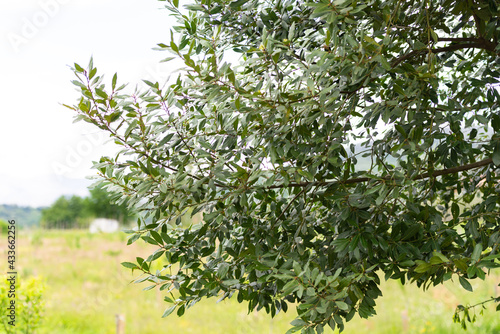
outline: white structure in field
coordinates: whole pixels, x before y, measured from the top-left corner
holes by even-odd
[[[100,232],[109,233],[115,232],[119,230],[119,224],[117,220],[104,218],[98,218],[91,222],[89,229],[90,233],[96,233]]]

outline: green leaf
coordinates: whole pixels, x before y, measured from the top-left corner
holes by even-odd
[[[223,262],[219,264],[219,269],[218,267],[217,273],[220,278],[225,278],[226,275],[230,267],[228,263],[224,262]]]
[[[497,254],[489,255],[482,258],[482,261],[487,261],[500,258],[500,253]]]
[[[133,243],[140,238],[141,235],[139,234],[135,234],[133,235],[128,239],[127,244],[128,245],[132,244]]]
[[[345,302],[339,301],[335,301],[335,303],[339,309],[343,310],[345,311],[349,309],[348,303],[347,305]]]
[[[403,96],[406,96],[406,94],[404,90],[397,84],[395,84],[393,88],[397,93]],[[406,137],[405,133],[404,136],[405,137]],[[399,129],[398,132],[400,132]],[[404,130],[403,131],[404,133]]]
[[[446,261],[444,261],[438,256],[434,256],[429,260],[429,264],[431,264],[431,265],[444,263]]]
[[[159,233],[153,230],[151,231],[150,232],[151,236],[159,245],[163,245],[163,243],[164,243],[162,238]]]
[[[82,83],[81,82],[76,80],[72,80],[71,82],[75,85],[81,88],[86,89],[87,87]]]
[[[479,259],[483,249],[481,243],[478,243],[474,248],[473,252],[471,256],[471,259],[475,262],[477,262]]]
[[[171,41],[170,44],[171,49],[176,52],[178,53],[179,51],[178,46],[173,42],[175,41]]]
[[[333,318],[331,318],[328,322],[329,327],[334,331],[336,326],[336,324]]]
[[[95,90],[97,95],[100,97],[104,98],[102,99],[107,99],[108,97],[107,93],[102,90],[98,88],[96,88],[96,90]]]
[[[433,255],[437,257],[439,257],[442,262],[442,263],[446,263],[451,261],[444,255],[440,252],[435,251],[434,253],[433,251]]]
[[[471,284],[462,276],[460,276],[459,279],[459,281],[462,287],[466,290],[473,292],[473,290]]]
[[[146,80],[141,80],[145,83],[150,87],[153,88],[158,88],[158,83],[154,83],[150,81]]]
[[[405,138],[407,137],[407,133],[406,132],[402,126],[398,124],[395,124],[395,129]]]
[[[125,138],[127,138],[134,129],[136,129],[138,122],[137,118],[136,120],[135,118],[129,125],[126,131],[125,132]]]
[[[165,252],[164,250],[156,252],[153,254],[149,256],[151,257],[148,257],[147,261],[150,262],[154,261],[161,257]]]
[[[82,73],[84,72],[84,70],[81,66],[76,63],[74,63],[74,67],[77,72]]]
[[[238,1],[234,1],[229,4],[230,7],[233,8],[237,8],[243,5],[247,2],[249,1],[247,0],[236,0]]]
[[[294,279],[292,279],[287,282],[283,288],[283,296],[285,296],[289,295],[293,292],[297,290],[299,283]]]
[[[492,114],[491,119],[491,125],[494,131],[496,132],[500,132],[500,116],[497,114]]]
[[[120,112],[116,112],[114,113],[113,113],[109,115],[105,116],[105,119],[109,122],[107,123],[112,123],[120,118],[121,114]]]
[[[230,287],[235,285],[239,283],[239,280],[237,279],[228,279],[230,280],[225,280],[221,282],[226,286],[229,286]]]
[[[148,243],[152,245],[158,245],[157,241],[154,239],[148,236],[141,236],[142,239]]]
[[[374,58],[377,59],[378,59],[383,68],[387,71],[390,71],[392,68],[391,64],[389,62],[385,57],[381,55],[378,55]]]
[[[307,323],[301,319],[297,318],[299,319],[294,319],[290,324],[293,326],[302,326],[307,325]]]
[[[405,260],[407,261],[403,261],[398,264],[402,267],[410,267],[415,265],[415,262],[411,260]]]
[[[136,269],[140,268],[136,264],[129,262],[122,262],[121,265],[127,268],[132,269]]]
[[[413,270],[418,273],[424,273],[426,272],[432,267],[431,264],[427,263],[426,262],[417,260],[416,263],[418,264],[416,268]]]
[[[298,262],[294,261],[293,263],[293,267],[295,274],[295,275],[299,276],[302,272],[302,268],[300,266]]]
[[[452,203],[451,209],[452,215],[454,219],[458,219],[460,212],[460,210],[458,204],[454,202],[455,203]]]
[[[172,312],[173,314],[173,312],[177,306],[178,305],[175,305],[171,307],[166,309],[162,316],[162,318],[164,318],[171,314]]]
[[[462,271],[462,272],[466,272],[467,271],[467,267],[466,262],[462,259],[455,259],[453,261],[456,267]]]
[[[97,72],[97,68],[95,68],[91,70],[89,74],[89,79],[92,79],[95,75]]]
[[[439,41],[438,35],[435,32],[434,30],[430,29],[430,33],[432,38],[435,44],[436,43]]]
[[[176,57],[167,57],[163,59],[159,62],[161,63],[168,62],[174,59],[176,59]]]
[[[500,166],[500,141],[498,141],[495,146],[495,148],[492,156],[493,162],[496,166]]]
[[[112,87],[113,91],[115,90],[117,79],[117,74],[116,72],[113,76],[112,81]]]

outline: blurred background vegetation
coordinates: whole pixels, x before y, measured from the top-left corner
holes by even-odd
[[[105,218],[114,219],[123,225],[132,219],[134,215],[130,212],[124,204],[119,205],[112,202],[106,190],[99,186],[90,189],[90,196],[83,198],[75,195],[71,196],[61,196],[49,207],[40,209],[39,227],[43,228],[52,229],[64,229],[87,228],[92,220],[96,218]],[[22,223],[22,217],[19,218],[11,213],[10,217],[15,217]]]
[[[12,205],[4,204],[0,204],[0,219],[7,220],[15,218],[19,223],[19,227],[38,227],[40,223],[42,208],[36,208],[25,206]]]

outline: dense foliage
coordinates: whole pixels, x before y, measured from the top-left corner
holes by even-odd
[[[235,298],[248,303],[249,310],[264,309],[273,315],[293,304],[299,313],[291,331],[322,332],[325,325],[342,328],[356,313],[365,318],[375,314],[375,300],[381,296],[379,274],[426,288],[454,278],[467,290],[473,290],[469,280],[482,279],[499,265],[500,180],[499,52],[500,19],[497,0],[382,1],[378,0],[322,0],[317,2],[240,0],[234,1],[198,0],[180,10],[178,0],[170,0],[166,7],[177,20],[169,42],[158,44],[186,65],[175,83],[165,86],[147,81],[148,91],[127,93],[114,76],[107,87],[91,61],[87,69],[75,64],[76,84],[83,98],[73,108],[81,119],[107,131],[122,150],[114,157],[103,157],[96,166],[108,190],[153,219],[150,224],[140,220],[128,243],[141,239],[159,247],[150,257],[123,265],[145,273],[137,282],[147,281],[169,293],[164,299],[173,304],[164,313],[181,315],[203,297]],[[188,228],[176,227],[184,215],[203,212],[203,221]],[[150,264],[161,257],[170,263],[160,271],[150,271]]]

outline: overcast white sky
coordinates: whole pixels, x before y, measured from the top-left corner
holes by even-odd
[[[129,82],[134,86],[142,79],[165,81],[169,72],[168,64],[158,62],[169,55],[152,49],[159,42],[169,42],[172,19],[163,7],[164,3],[151,0],[0,0],[0,200],[0,204],[11,204],[35,206],[48,206],[60,195],[87,195],[87,188],[92,182],[84,178],[94,173],[90,167],[101,155],[112,154],[114,145],[102,145],[106,140],[106,134],[101,133],[90,125],[82,123],[73,123],[73,112],[60,104],[73,104],[79,95],[70,81],[75,78],[68,66],[75,62],[86,66],[92,55],[99,74],[106,73],[108,82],[116,71],[120,83]]]

